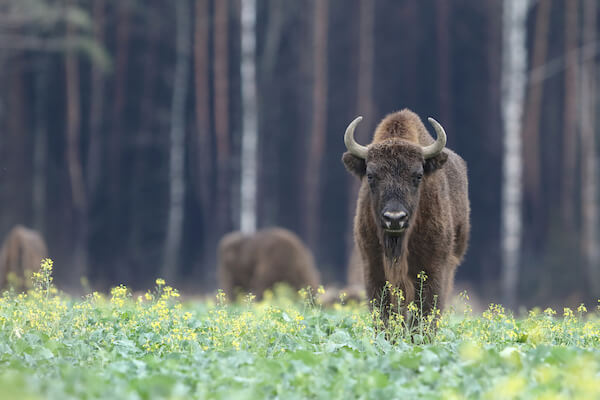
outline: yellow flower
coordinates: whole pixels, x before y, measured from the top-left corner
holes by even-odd
[[[165,280],[161,278],[157,278],[159,279],[156,279],[155,284],[156,282],[156,285],[160,286],[165,285]]]

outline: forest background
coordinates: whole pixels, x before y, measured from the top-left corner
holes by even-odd
[[[48,243],[58,286],[77,291],[83,277],[96,290],[122,283],[134,288],[148,288],[158,276],[187,291],[210,291],[216,289],[216,246],[220,237],[231,230],[283,226],[299,234],[313,251],[325,283],[343,283],[352,243],[352,229],[357,183],[341,164],[344,128],[357,114],[365,117],[356,138],[366,144],[377,122],[388,113],[408,107],[424,118],[432,116],[442,123],[448,134],[448,145],[468,162],[473,232],[467,257],[457,274],[458,285],[488,301],[502,301],[510,305],[594,301],[600,293],[597,91],[598,65],[598,6],[595,0],[451,0],[1,0],[0,11],[0,239],[17,223],[42,231]]]

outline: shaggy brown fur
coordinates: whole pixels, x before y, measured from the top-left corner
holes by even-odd
[[[219,263],[218,268],[219,286],[223,289],[230,299],[235,299],[236,291],[250,292],[260,298],[265,290],[272,287],[275,283],[284,282],[298,290],[310,286],[316,289],[320,279],[312,254],[295,234],[287,230],[279,228],[271,228],[249,235],[238,232],[229,233],[222,238],[219,245],[218,253]]]
[[[31,272],[39,270],[41,261],[48,256],[47,246],[41,235],[36,231],[17,225],[9,233],[0,250],[0,288],[4,289],[10,284],[16,290],[24,290],[30,283],[30,278]]]
[[[385,117],[376,128],[373,141],[368,147],[366,161],[346,152],[343,156],[343,161],[347,169],[361,179],[354,229],[355,240],[362,255],[367,296],[385,305],[390,303],[389,298],[381,298],[386,281],[403,290],[407,302],[414,301],[419,302],[417,274],[423,269],[428,276],[422,295],[425,315],[435,304],[442,309],[452,290],[455,271],[466,251],[470,229],[467,172],[464,160],[449,149],[445,149],[435,157],[424,160],[421,147],[433,143],[433,139],[417,115],[406,109]],[[406,210],[408,217],[408,228],[402,233],[391,233],[383,228],[382,213],[391,204],[398,209]]]

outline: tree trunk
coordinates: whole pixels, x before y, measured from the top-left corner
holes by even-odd
[[[130,32],[131,18],[129,1],[122,0],[114,4],[117,13],[116,24],[116,49],[114,79],[114,90],[112,99],[112,123],[106,149],[106,158],[102,164],[106,164],[107,200],[106,211],[110,216],[107,225],[109,246],[115,251],[111,256],[110,266],[106,270],[106,275],[110,281],[123,281],[127,278],[126,269],[122,267],[122,254],[125,242],[123,239],[127,232],[126,214],[123,213],[123,205],[122,201],[124,196],[121,191],[122,183],[122,157],[124,146],[123,136],[124,114],[128,81],[128,68],[130,48]]]
[[[437,22],[437,50],[438,54],[437,58],[437,62],[439,81],[437,89],[439,94],[439,113],[440,121],[443,121],[444,126],[447,131],[453,131],[451,118],[452,114],[450,98],[451,98],[451,78],[452,74],[451,70],[450,51],[450,29],[449,27],[451,2],[446,0],[436,0]]]
[[[128,2],[124,1],[119,1],[117,11],[118,15],[116,32],[117,40],[116,58],[115,85],[113,109],[113,128],[111,134],[109,145],[108,159],[109,179],[108,178],[110,195],[113,203],[118,201],[120,187],[121,143],[123,111],[125,106],[126,100],[127,73],[129,54],[130,24],[130,12]]]
[[[419,0],[405,0],[402,18],[403,23],[406,28],[407,37],[403,41],[402,51],[408,56],[402,58],[402,68],[404,72],[404,84],[403,97],[408,104],[416,105],[419,100],[419,92],[420,86],[418,85],[416,77],[419,76],[419,44],[424,41],[422,29],[416,22],[419,17]]]
[[[209,49],[210,19],[209,0],[196,0],[196,11],[194,41],[194,63],[195,93],[196,140],[197,150],[196,158],[197,162],[196,167],[199,179],[195,186],[197,195],[200,201],[204,218],[210,218],[211,190],[211,150],[210,102],[210,88],[209,64],[210,54]]]
[[[528,85],[528,95],[524,122],[523,141],[523,154],[528,156],[523,157],[524,164],[524,185],[528,197],[530,208],[534,222],[533,227],[537,226],[541,223],[540,212],[542,207],[540,195],[540,149],[539,134],[544,84],[544,80],[536,80]],[[539,0],[536,16],[532,62],[530,70],[535,70],[541,67],[546,61],[552,0]]]
[[[285,29],[289,27],[296,7],[290,7],[290,1],[269,1],[268,8],[264,13],[268,15],[268,22],[265,26],[262,53],[257,61],[260,66],[257,72],[259,110],[269,110],[280,96],[279,91],[275,90],[278,82],[277,78],[279,57],[281,52]],[[278,162],[277,146],[279,142],[274,139],[269,128],[279,117],[277,112],[262,112],[259,116],[260,120],[261,132],[259,136],[258,157],[258,166],[257,217],[261,224],[271,225],[274,221],[279,202],[274,183],[280,172],[272,167]]]
[[[105,90],[104,73],[97,64],[92,64],[91,73],[91,88],[90,119],[89,135],[87,153],[87,172],[86,177],[89,197],[89,201],[92,202],[98,188],[101,174],[102,164],[102,155],[103,143],[102,138],[104,95]],[[94,0],[93,5],[93,27],[94,39],[99,45],[103,45],[105,41],[105,0]]]
[[[228,34],[229,30],[228,17],[229,0],[215,1],[214,8],[214,115],[217,155],[217,221],[216,228],[218,237],[231,228],[231,219],[229,203],[230,190],[229,186],[230,164],[229,113],[228,51]]]
[[[319,214],[320,210],[319,203],[321,164],[324,152],[327,120],[327,54],[328,0],[314,0],[313,59],[313,75],[312,130],[309,152],[307,160],[306,178],[306,235],[309,246],[316,252],[318,242],[319,230]]]
[[[146,259],[153,256],[148,251],[150,247],[155,253],[162,254],[164,249],[153,245],[152,241],[147,240],[148,236],[148,229],[147,212],[143,207],[139,207],[139,202],[144,200],[144,194],[155,182],[152,177],[148,175],[147,166],[149,165],[148,156],[151,150],[156,144],[156,135],[163,135],[155,129],[157,118],[156,114],[157,100],[156,92],[158,72],[160,65],[159,44],[160,30],[149,32],[146,36],[145,50],[143,57],[142,85],[140,97],[139,120],[139,127],[134,137],[135,151],[132,155],[133,161],[131,184],[128,191],[129,211],[129,232],[127,250],[129,257],[129,279],[139,280],[139,276],[147,271]],[[153,14],[147,18],[157,18]]]
[[[74,215],[73,220],[74,228],[73,265],[71,279],[71,284],[75,285],[79,283],[79,279],[87,273],[87,199],[80,152],[80,135],[81,123],[79,70],[78,61],[75,50],[71,48],[66,51],[65,73],[67,104],[67,162],[70,181]],[[72,37],[75,29],[72,24],[67,23],[67,38]]]
[[[211,110],[210,95],[210,28],[210,13],[209,0],[196,0],[196,6],[195,10],[194,57],[195,101],[196,134],[195,141],[195,166],[194,170],[195,184],[195,192],[200,204],[202,221],[202,250],[201,263],[203,267],[214,264],[214,250],[219,236],[215,229],[218,218],[214,211],[215,207],[215,189],[213,181],[213,162],[214,158],[212,148],[210,114]],[[206,270],[201,273],[206,274]]]
[[[573,233],[575,228],[574,213],[575,172],[576,166],[576,141],[577,119],[577,80],[578,58],[578,0],[565,1],[565,44],[566,66],[564,80],[564,103],[563,126],[563,156],[561,198],[562,208],[561,206],[563,224],[566,234]]]
[[[485,190],[490,192],[492,200],[488,203],[493,216],[488,225],[488,229],[498,225],[500,221],[499,213],[501,205],[501,189],[496,182],[501,180],[501,170],[502,154],[497,150],[501,148],[503,137],[501,106],[502,46],[502,2],[501,1],[485,2],[486,8],[486,48],[488,74],[486,78],[487,86],[487,99],[485,120],[487,125],[485,135],[485,146],[481,150],[487,154],[493,154],[493,158],[489,160],[494,166],[490,171],[495,178]],[[485,254],[486,259],[492,253],[492,261],[483,263],[480,277],[473,279],[485,282],[496,282],[501,271],[500,248],[500,229],[494,232],[490,229],[491,234],[486,238],[484,248],[480,254]]]
[[[45,232],[46,192],[47,183],[46,180],[47,146],[48,142],[47,133],[47,120],[46,113],[44,108],[48,99],[46,95],[48,91],[48,63],[39,59],[36,65],[35,87],[34,116],[35,123],[34,132],[33,165],[32,194],[33,224],[34,228],[40,232]]]
[[[375,3],[371,0],[360,0],[359,6],[358,53],[357,90],[356,101],[357,115],[362,115],[364,118],[361,124],[361,129],[357,131],[357,139],[359,143],[368,143],[368,133],[373,131],[374,111],[373,91],[374,79],[374,50],[375,46],[374,35],[375,13]],[[350,265],[350,257],[355,246],[352,226],[356,212],[356,204],[360,182],[355,176],[349,175],[347,178],[349,182],[348,205],[348,236],[346,240],[346,254],[348,258],[347,265]]]
[[[257,186],[257,158],[258,124],[257,94],[256,81],[256,0],[241,0],[241,63],[243,130],[242,134],[241,175],[241,216],[240,226],[242,231],[250,233],[256,230],[257,220],[256,198]]]
[[[528,2],[524,0],[504,0],[503,19],[502,108],[504,128],[502,208],[502,239],[503,269],[502,284],[504,303],[510,307],[515,307],[517,303],[517,292],[520,257],[520,247],[522,236],[522,184],[521,180],[522,166],[521,139],[521,128],[525,88],[525,78],[527,54],[526,43]]]
[[[582,223],[581,238],[582,252],[587,273],[589,294],[596,297],[600,291],[600,246],[598,229],[600,224],[598,212],[598,166],[596,150],[596,82],[597,66],[594,58],[589,58],[583,62],[582,68],[580,102],[581,118],[581,148],[582,152],[581,159],[582,164],[581,169],[581,219]],[[597,37],[597,0],[584,0],[583,42],[585,46],[591,43],[596,43]]]
[[[171,117],[169,179],[170,189],[168,218],[165,251],[162,276],[170,281],[175,277],[178,263],[178,254],[181,248],[181,241],[183,226],[185,191],[185,173],[184,169],[185,147],[185,115],[187,91],[189,84],[190,45],[191,25],[189,0],[179,0],[175,3],[177,28],[176,33],[176,63],[174,75],[173,92],[171,111]]]

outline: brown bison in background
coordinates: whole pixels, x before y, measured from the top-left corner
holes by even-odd
[[[446,136],[442,126],[432,119],[428,119],[438,134],[435,142],[417,115],[406,109],[385,117],[376,128],[372,143],[367,146],[360,145],[354,141],[354,131],[361,117],[350,123],[346,131],[344,140],[348,150],[342,158],[346,168],[361,179],[354,226],[355,241],[364,260],[366,292],[368,297],[386,305],[390,303],[389,295],[381,299],[386,281],[401,289],[406,299],[405,304],[414,301],[419,305],[417,275],[423,269],[427,275],[422,295],[424,314],[429,312],[436,303],[438,308],[443,307],[452,290],[455,271],[466,251],[470,228],[466,163],[454,152],[445,148]]]
[[[283,282],[298,290],[310,286],[315,289],[319,284],[319,273],[315,266],[314,259],[311,253],[294,233],[280,228],[270,228],[251,234],[246,234],[239,232],[229,233],[221,239],[218,249],[218,271],[219,287],[223,289],[230,299],[234,299],[238,291],[254,293],[260,300],[264,291],[279,282]]]
[[[31,272],[39,270],[41,261],[48,256],[47,246],[41,235],[36,231],[17,225],[9,233],[0,250],[0,288],[4,289],[9,285],[18,290],[24,290],[30,283]]]

